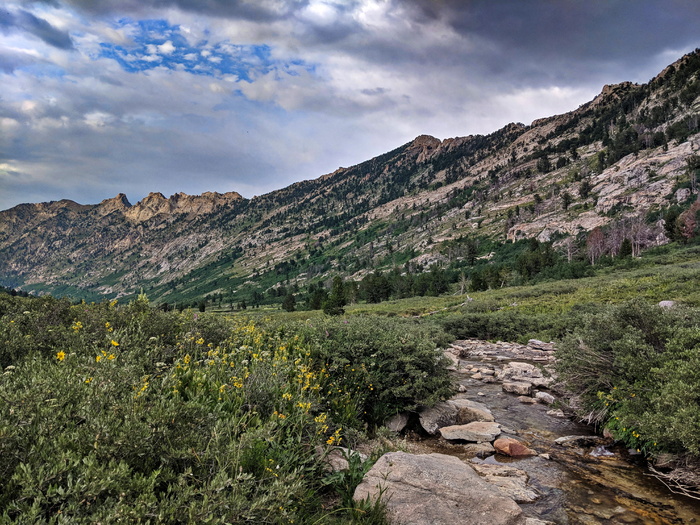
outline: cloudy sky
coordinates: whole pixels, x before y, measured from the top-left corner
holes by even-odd
[[[530,123],[533,119],[568,111],[593,98],[605,84],[625,81],[646,82],[667,65],[700,45],[700,2],[694,0],[15,0],[1,0],[0,5],[0,210],[22,203],[66,199],[93,204],[124,191],[133,204],[153,190],[166,194],[237,191],[248,198],[366,160],[427,133],[442,138],[492,132],[510,122]]]

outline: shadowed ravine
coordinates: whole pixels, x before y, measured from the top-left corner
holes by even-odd
[[[504,464],[526,471],[529,477],[529,488],[536,490],[540,497],[533,503],[520,503],[525,515],[560,524],[679,524],[700,523],[700,502],[671,492],[645,469],[641,457],[630,455],[627,450],[595,435],[591,428],[568,419],[546,414],[554,408],[545,404],[521,402],[518,395],[504,392],[501,380],[495,378],[506,363],[517,362],[539,365],[552,360],[551,353],[531,352],[525,347],[511,349],[510,345],[459,341],[452,347],[455,357],[455,380],[460,386],[460,393],[454,397],[477,401],[490,409],[497,423],[501,424],[503,436],[516,438],[537,452],[536,456],[516,459],[496,453],[480,460],[467,452],[464,444],[449,442],[439,437],[414,437],[416,452],[425,453],[434,452],[456,456],[473,463]],[[554,441],[565,436],[590,436],[590,441],[582,440],[574,446],[564,446]],[[476,370],[495,370],[494,376],[486,376],[488,382],[472,378]],[[549,392],[544,387],[535,390]]]

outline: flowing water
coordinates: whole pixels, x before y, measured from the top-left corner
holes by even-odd
[[[457,396],[480,402],[488,407],[504,431],[503,436],[515,437],[539,453],[537,456],[517,459],[498,454],[482,459],[473,458],[464,452],[465,446],[447,442],[440,438],[423,438],[415,445],[432,452],[454,455],[469,461],[514,466],[529,473],[529,487],[534,489],[541,495],[536,502],[521,505],[526,515],[558,524],[700,524],[700,501],[672,493],[658,480],[645,470],[642,458],[630,456],[624,448],[598,443],[590,427],[562,418],[554,417],[545,413],[551,408],[545,405],[521,403],[517,395],[503,392],[501,382],[484,383],[463,373],[456,378],[464,391]],[[501,356],[472,356],[460,361],[459,369],[491,367],[497,370],[509,360]],[[572,435],[593,437],[588,446],[567,447],[554,443],[555,439]],[[527,362],[524,358],[512,360]]]

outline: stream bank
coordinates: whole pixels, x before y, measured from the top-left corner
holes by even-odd
[[[700,524],[700,502],[671,492],[645,468],[644,458],[607,439],[597,436],[590,427],[569,420],[559,407],[557,394],[549,389],[555,382],[553,375],[554,349],[551,344],[533,341],[526,345],[469,340],[455,342],[445,353],[453,362],[451,368],[459,392],[454,398],[433,408],[425,410],[410,420],[393,421],[394,429],[406,433],[411,453],[452,456],[457,458],[520,505],[522,514],[504,516],[502,523],[540,523],[598,525],[619,524]],[[529,452],[516,453],[514,457],[494,451],[494,444],[502,445],[508,438]],[[430,523],[430,516],[420,521],[415,511],[398,523]],[[489,523],[489,515],[474,519],[473,523]],[[408,485],[419,483],[421,492],[427,489],[420,483],[409,480]],[[393,474],[385,470],[384,479],[391,479]],[[459,501],[459,496],[453,496],[449,504]],[[413,470],[411,477],[421,477]]]

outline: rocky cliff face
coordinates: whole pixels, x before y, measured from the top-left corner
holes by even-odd
[[[407,261],[422,264],[428,261],[450,263],[456,255],[446,246],[471,236],[516,240],[532,236],[543,240],[579,237],[592,229],[614,222],[662,214],[666,207],[696,200],[697,184],[692,184],[700,149],[697,120],[700,113],[700,53],[685,56],[645,85],[626,83],[604,87],[599,97],[569,113],[540,119],[529,125],[511,124],[491,134],[444,139],[423,136],[372,160],[248,200],[236,193],[166,196],[154,192],[132,206],[124,193],[93,206],[67,201],[22,205],[0,212],[0,284],[39,290],[63,289],[113,295],[129,294],[144,286],[154,299],[220,292],[231,293],[256,281],[264,271],[284,281],[292,267],[299,283],[332,272],[358,278],[371,269]],[[664,242],[661,234],[652,242]]]

